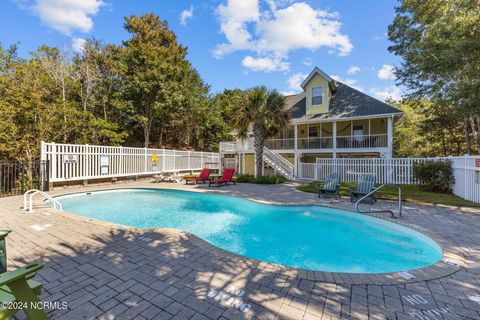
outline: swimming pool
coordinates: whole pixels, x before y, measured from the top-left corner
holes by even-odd
[[[262,204],[237,197],[206,193],[159,189],[119,189],[61,196],[56,198],[63,206],[63,210],[91,218],[139,228],[175,228],[190,232],[214,245],[229,251],[259,260],[291,267],[330,272],[373,273],[399,272],[428,266],[438,261],[442,255],[442,251],[436,242],[420,233],[397,224],[347,211],[317,206],[282,206]]]

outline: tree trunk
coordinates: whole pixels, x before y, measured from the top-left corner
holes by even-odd
[[[467,153],[468,154],[470,155],[472,153],[471,146],[470,135],[469,133],[468,122],[466,118],[463,119],[464,131],[466,141]]]
[[[148,148],[150,144],[150,139],[149,139],[151,128],[152,122],[153,121],[149,119],[144,125],[143,127],[144,133],[144,147],[147,148]]]
[[[263,150],[265,143],[265,137],[266,131],[264,126],[258,125],[254,125],[253,127],[254,139],[255,158],[256,172],[256,176],[258,177],[263,175]]]
[[[477,153],[480,149],[480,134],[477,130],[474,117],[472,115],[469,119],[470,121],[470,125],[471,129],[474,139],[477,150]]]

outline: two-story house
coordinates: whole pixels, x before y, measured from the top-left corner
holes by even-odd
[[[292,111],[290,124],[286,127],[275,137],[269,137],[266,141],[266,148],[264,154],[264,174],[279,172],[293,179],[299,162],[310,163],[315,162],[316,158],[373,157],[381,157],[388,158],[392,157],[393,145],[393,127],[395,120],[403,114],[400,110],[393,107],[332,78],[320,69],[316,67],[301,84],[303,92],[285,97]],[[255,169],[253,144],[251,139],[220,143],[220,152],[225,166],[235,166],[240,173],[256,174]]]

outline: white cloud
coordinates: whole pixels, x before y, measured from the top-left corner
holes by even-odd
[[[227,5],[220,5],[217,9],[217,13],[220,18],[221,31],[225,36],[228,42],[223,44],[218,45],[213,54],[217,57],[239,50],[248,49],[254,49],[251,43],[252,37],[247,28],[247,23],[258,21],[260,18],[260,13],[258,0],[228,0]]]
[[[356,73],[360,72],[360,68],[356,66],[352,66],[347,70],[347,74],[352,75],[356,74]]]
[[[275,58],[263,57],[255,58],[251,56],[246,56],[242,61],[242,65],[246,68],[255,71],[263,71],[267,72],[278,71],[287,71],[289,68],[289,63],[285,62],[280,58]]]
[[[193,17],[193,12],[194,8],[192,4],[188,10],[183,10],[180,15],[180,23],[185,26],[189,20]]]
[[[381,69],[378,70],[377,75],[379,79],[384,80],[395,80],[394,70],[394,66],[385,64],[386,65],[383,65]]]
[[[343,79],[339,76],[335,75],[333,75],[330,77],[336,81],[341,82],[355,89],[363,92],[364,90],[364,88],[363,87],[358,85],[358,81],[356,79],[346,78],[348,79]]]
[[[227,42],[217,45],[214,51],[214,56],[220,57],[236,51],[245,50],[254,52],[261,57],[267,57],[271,60],[276,59],[286,60],[290,51],[298,49],[306,49],[315,50],[321,47],[328,47],[340,56],[349,54],[353,47],[348,37],[340,32],[341,24],[336,13],[312,8],[308,3],[300,2],[290,4],[290,0],[268,1],[268,8],[262,9],[258,0],[228,0],[226,4],[221,4],[217,9],[217,15],[219,15],[221,32],[225,35]]]
[[[313,60],[310,58],[305,58],[302,62],[303,64],[307,66],[311,66],[313,64]]]
[[[349,54],[353,46],[351,44],[348,37],[340,33],[340,23],[337,19],[337,15],[328,11],[316,10],[306,3],[295,3],[288,7],[273,12],[271,18],[263,19],[257,24],[257,32],[260,36],[257,42],[257,49],[261,51],[278,51],[283,53],[287,53],[291,50],[304,48],[313,50],[323,46],[338,49],[339,55],[345,55]]]
[[[370,90],[374,97],[380,100],[384,101],[388,99],[389,98],[397,101],[401,99],[402,95],[402,92],[400,88],[394,85],[383,88],[373,88]]]
[[[72,48],[75,52],[79,53],[83,53],[84,49],[84,46],[86,42],[86,40],[82,38],[73,38],[72,41]]]
[[[39,17],[41,21],[50,27],[58,31],[68,35],[75,31],[86,33],[90,32],[93,26],[92,16],[96,15],[100,9],[105,3],[101,0],[84,0],[80,1],[70,0],[37,0],[34,4],[26,7]]]
[[[295,91],[293,92],[297,92],[302,90],[301,85],[302,82],[307,78],[308,74],[300,73],[295,73],[289,77],[287,81],[289,89],[291,89]]]
[[[281,91],[280,93],[285,96],[294,95],[298,94],[298,91]]]

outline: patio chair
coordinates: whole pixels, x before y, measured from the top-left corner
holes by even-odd
[[[41,293],[41,284],[33,280],[29,279],[35,275],[35,272],[43,268],[43,263],[34,263],[22,268],[0,274],[0,302],[5,307],[0,310],[0,319],[8,319],[21,310],[23,310],[29,319],[38,320],[48,319],[48,317],[44,310],[39,306],[35,307],[35,305],[40,304],[39,297]]]
[[[233,177],[235,173],[235,169],[231,168],[226,168],[223,173],[221,177],[218,179],[210,180],[209,183],[209,188],[212,184],[223,185],[227,185],[231,182],[233,182],[234,185],[235,183],[235,181],[233,181]]]
[[[211,169],[209,168],[203,168],[200,173],[198,177],[185,178],[185,184],[189,184],[189,182],[193,182],[195,184],[201,182],[205,184],[208,179],[210,175]]]
[[[333,195],[338,198],[340,198],[339,188],[340,186],[340,180],[338,174],[335,172],[326,176],[324,181],[320,183],[318,191],[318,196],[319,198],[323,196]]]
[[[354,199],[362,197],[366,195],[375,189],[375,182],[376,178],[375,175],[371,174],[361,174],[358,179],[358,180],[357,184],[355,188],[350,188],[350,199],[353,203]],[[367,200],[372,204],[377,201],[374,195],[372,195],[365,199],[366,200]]]
[[[156,183],[158,183],[164,181],[166,176],[165,175],[164,173],[158,173],[160,174],[156,174],[152,177],[154,178]]]
[[[23,310],[29,319],[49,319],[42,308],[32,308],[32,304],[40,303],[39,297],[41,294],[42,284],[31,279],[36,274],[34,273],[44,267],[42,263],[34,263],[14,271],[7,272],[6,263],[6,241],[5,239],[12,230],[0,230],[0,251],[1,255],[0,274],[0,302],[3,306],[0,310],[0,319],[8,319],[21,310]]]

